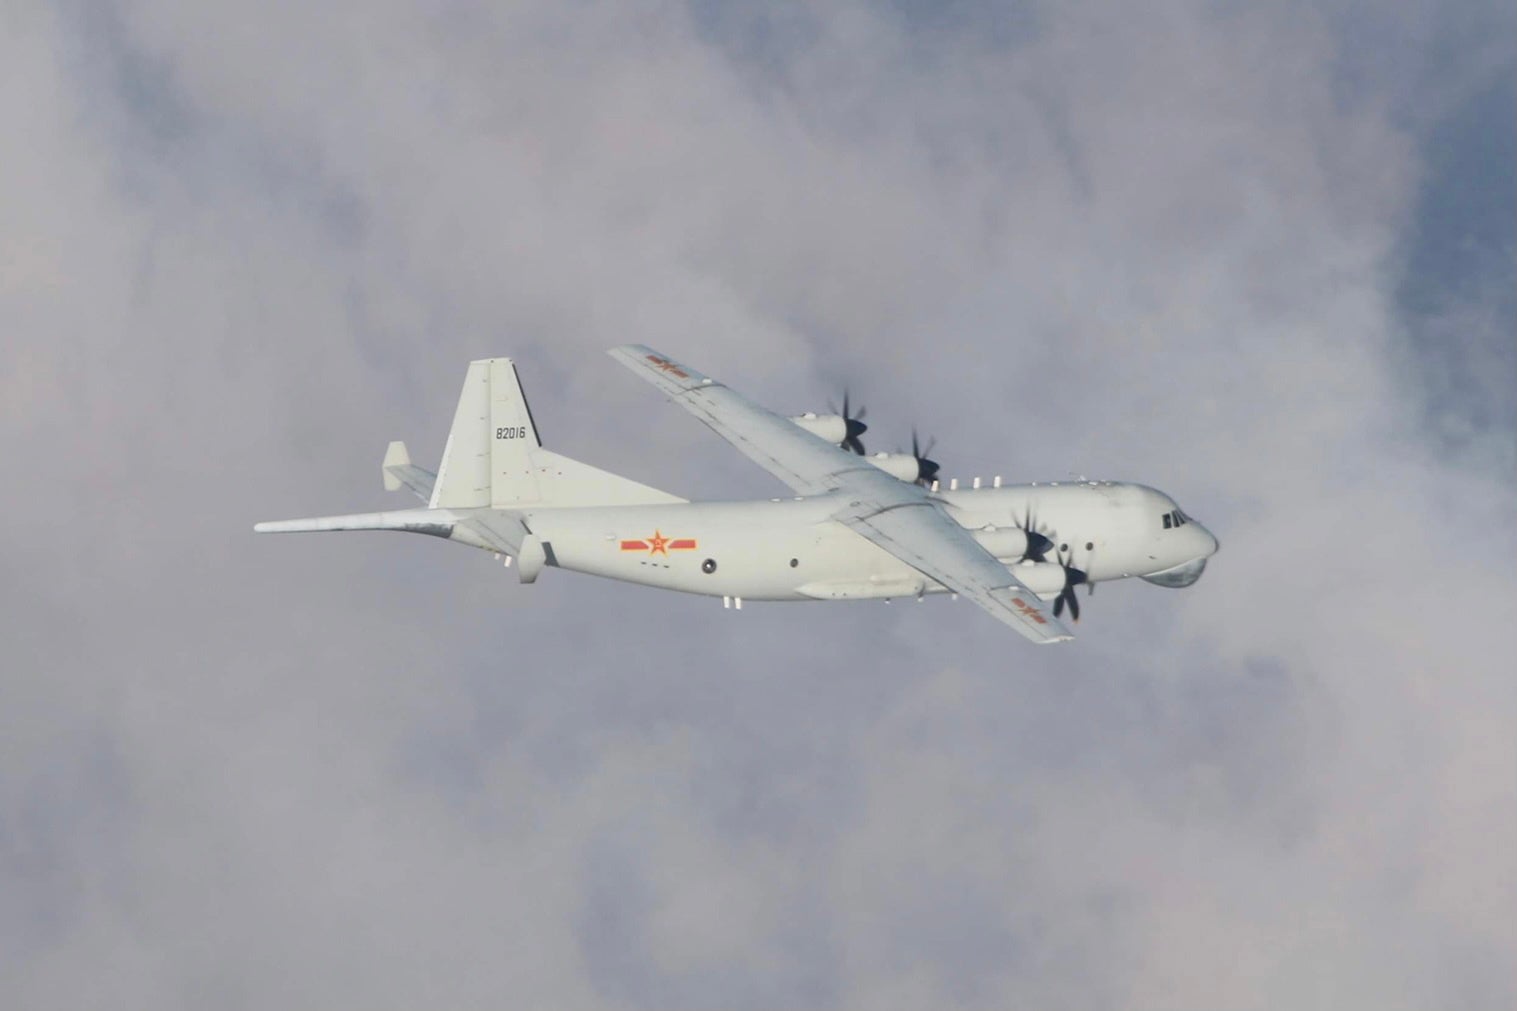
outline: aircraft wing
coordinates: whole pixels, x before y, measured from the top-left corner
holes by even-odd
[[[835,518],[878,546],[949,589],[963,595],[1028,638],[1044,644],[1073,638],[1058,620],[1043,611],[1042,601],[938,506],[921,487],[894,478],[839,447],[831,445],[701,373],[643,345],[623,345],[608,352],[801,495],[838,491],[846,504]]]
[[[859,515],[857,510],[848,510],[836,517],[851,529],[950,590],[966,596],[986,611],[1034,642],[1048,644],[1070,640],[1074,637],[1058,619],[1046,612],[1040,599],[939,507],[924,498],[922,502],[891,507]]]
[[[611,349],[608,353],[639,376],[662,390],[671,400],[688,411],[755,462],[802,495],[819,494],[842,486],[842,474],[864,470],[893,480],[849,451],[828,443],[798,427],[794,423],[758,405],[720,383],[645,346],[625,345]]]

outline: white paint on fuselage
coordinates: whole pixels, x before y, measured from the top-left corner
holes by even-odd
[[[761,502],[679,503],[637,506],[528,509],[522,513],[528,528],[551,547],[552,561],[564,569],[661,588],[706,595],[773,600],[892,597],[942,591],[942,587],[830,517],[847,503],[837,494]],[[1016,526],[1031,512],[1034,527],[1094,582],[1162,572],[1207,557],[1216,550],[1216,540],[1196,521],[1166,530],[1161,520],[1177,506],[1167,495],[1139,484],[1088,482],[1077,484],[1023,485],[939,492],[936,496],[965,529]],[[1013,566],[1013,571],[1034,585],[1030,566]],[[623,542],[642,542],[647,547],[625,548]],[[694,541],[694,548],[674,546],[680,541]],[[707,561],[716,563],[712,572],[702,571]]]

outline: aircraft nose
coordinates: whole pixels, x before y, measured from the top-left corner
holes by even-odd
[[[1196,524],[1199,533],[1203,534],[1207,547],[1205,554],[1208,557],[1215,554],[1220,548],[1220,544],[1217,538],[1210,530],[1199,524]]]

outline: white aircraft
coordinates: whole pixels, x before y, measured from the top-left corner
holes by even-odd
[[[936,465],[913,440],[913,453],[865,455],[859,437],[867,427],[844,406],[842,413],[782,418],[705,375],[643,345],[625,345],[608,352],[794,490],[795,497],[762,501],[692,502],[543,449],[513,363],[505,357],[471,362],[437,475],[411,463],[404,443],[391,442],[381,468],[386,489],[408,488],[426,502],[426,508],[260,523],[258,533],[384,529],[429,534],[493,552],[532,584],[545,566],[714,597],[739,610],[744,600],[841,600],[910,597],[943,591],[963,595],[1034,642],[1053,643],[1073,638],[1060,619],[1065,609],[1078,621],[1077,586],[1135,576],[1166,588],[1189,586],[1199,578],[1219,542],[1163,493],[1142,485],[1104,481],[1018,485],[974,482],[971,488],[940,487]]]

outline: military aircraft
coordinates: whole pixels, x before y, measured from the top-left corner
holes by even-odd
[[[387,490],[409,489],[426,503],[425,508],[258,523],[257,533],[386,530],[428,534],[492,552],[531,584],[547,566],[722,599],[724,607],[741,609],[744,600],[799,601],[916,598],[941,591],[963,596],[1038,644],[1072,639],[1062,615],[1079,620],[1078,586],[1132,577],[1165,587],[1188,587],[1199,578],[1219,542],[1163,493],[1139,484],[1088,480],[1012,485],[1000,480],[942,487],[938,469],[913,435],[912,453],[866,453],[860,438],[867,428],[845,399],[841,412],[781,417],[702,373],[644,345],[623,345],[608,352],[793,490],[794,496],[763,501],[692,502],[544,449],[512,360],[498,357],[470,363],[437,474],[413,464],[403,442],[390,442],[381,467]]]

